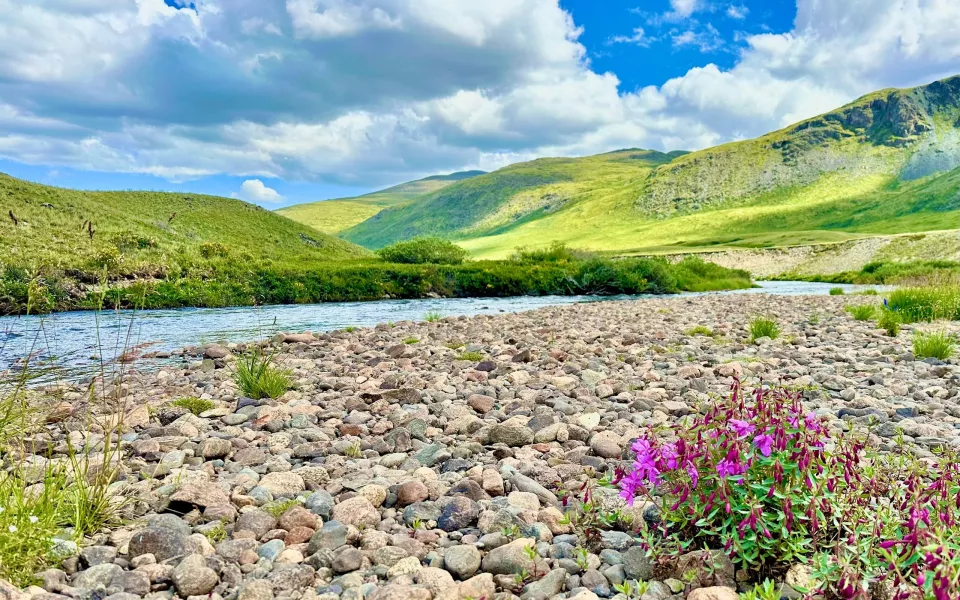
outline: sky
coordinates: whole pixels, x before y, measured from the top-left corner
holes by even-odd
[[[488,170],[543,156],[582,156],[628,147],[695,150],[764,133],[833,109],[881,87],[910,87],[960,73],[960,2],[949,0],[279,0],[0,0],[0,172],[48,184],[86,189],[139,189],[184,191],[236,197],[270,208],[362,193],[426,176],[468,169]]]

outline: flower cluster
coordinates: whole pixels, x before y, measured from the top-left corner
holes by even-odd
[[[868,449],[863,439],[851,434],[832,435],[817,416],[803,409],[799,394],[778,388],[745,393],[736,381],[729,395],[661,437],[651,430],[631,444],[635,459],[628,469],[618,468],[615,480],[628,504],[641,496],[660,505],[665,527],[662,533],[686,548],[690,543],[724,549],[744,567],[762,575],[814,556],[816,585],[830,597],[846,600],[868,600],[876,587],[886,585],[896,600],[921,597],[927,600],[960,599],[960,456],[948,455],[935,462],[918,460],[905,450],[882,454]]]

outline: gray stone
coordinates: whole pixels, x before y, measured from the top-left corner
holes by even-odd
[[[129,541],[128,553],[131,558],[146,554],[152,554],[160,562],[183,555],[185,551],[186,536],[179,530],[167,527],[162,528],[156,527],[148,527],[135,532]]]
[[[211,592],[219,582],[219,578],[216,572],[207,566],[202,555],[193,554],[186,557],[173,570],[173,582],[179,594],[183,597],[203,595]]]
[[[458,579],[467,579],[475,574],[481,565],[481,553],[475,546],[469,545],[459,545],[446,548],[444,551],[443,563],[445,569]]]

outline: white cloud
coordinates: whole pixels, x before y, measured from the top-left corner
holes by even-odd
[[[670,4],[673,12],[678,18],[688,18],[699,8],[700,2],[699,0],[670,0]]]
[[[627,36],[623,35],[617,35],[610,38],[609,43],[625,43],[645,47],[649,46],[655,40],[647,35],[645,31],[642,27],[637,27],[632,30],[632,35]]]
[[[745,19],[749,12],[748,6],[740,5],[730,5],[726,11],[727,16],[734,19],[740,20]]]
[[[240,198],[253,202],[278,203],[283,202],[285,198],[274,189],[265,186],[261,180],[257,179],[253,179],[244,181],[241,186]]]
[[[960,40],[954,29],[960,18],[960,3],[949,0],[799,0],[795,28],[789,32],[745,36],[736,64],[728,70],[706,63],[657,86],[624,91],[616,74],[595,71],[580,40],[581,29],[554,0],[195,0],[196,9],[171,7],[161,0],[0,0],[0,156],[29,163],[108,171],[152,173],[178,180],[224,173],[263,183],[261,178],[292,178],[374,186],[461,168],[490,168],[543,155],[587,154],[625,147],[692,149],[762,133],[830,109],[878,88],[915,85],[960,72]],[[671,43],[711,50],[724,43],[716,29],[689,20],[678,24]],[[729,4],[674,0],[670,7],[678,17]],[[608,41],[643,45],[649,34],[640,28]]]

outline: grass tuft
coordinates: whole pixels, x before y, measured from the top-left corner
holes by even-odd
[[[901,317],[897,312],[884,308],[881,312],[877,322],[877,326],[882,329],[884,329],[888,336],[895,337],[900,333]]]
[[[781,333],[781,328],[777,322],[767,317],[755,317],[749,325],[750,341],[754,343],[757,339],[765,337],[772,339],[777,339]]]
[[[960,283],[946,283],[939,285],[901,288],[894,291],[890,294],[887,304],[890,309],[899,313],[903,323],[928,322],[941,319],[950,320],[960,320]]]
[[[184,408],[193,414],[197,416],[216,407],[216,404],[210,400],[198,398],[199,397],[185,397],[171,402],[173,406]]]
[[[479,352],[463,352],[457,356],[457,360],[461,360],[474,362],[478,362],[484,359],[484,355]]]
[[[857,304],[855,305],[848,305],[844,308],[856,321],[868,321],[875,318],[877,311],[877,307],[872,304]]]
[[[944,332],[918,332],[914,334],[913,343],[913,348],[914,356],[919,359],[928,358],[933,358],[941,360],[945,360],[955,355],[956,351],[956,341],[954,337],[949,335]]]
[[[424,321],[432,323],[440,321],[444,316],[438,311],[429,311],[423,317]]]
[[[243,394],[253,399],[278,398],[291,388],[292,384],[291,374],[289,370],[280,368],[274,365],[274,356],[265,354],[258,349],[238,357],[234,379]]]
[[[839,287],[834,287],[829,290],[829,295],[834,296],[844,295],[845,293],[844,289]]]
[[[693,337],[694,336],[704,336],[711,337],[715,334],[711,329],[703,325],[699,325],[685,331],[685,335]]]

